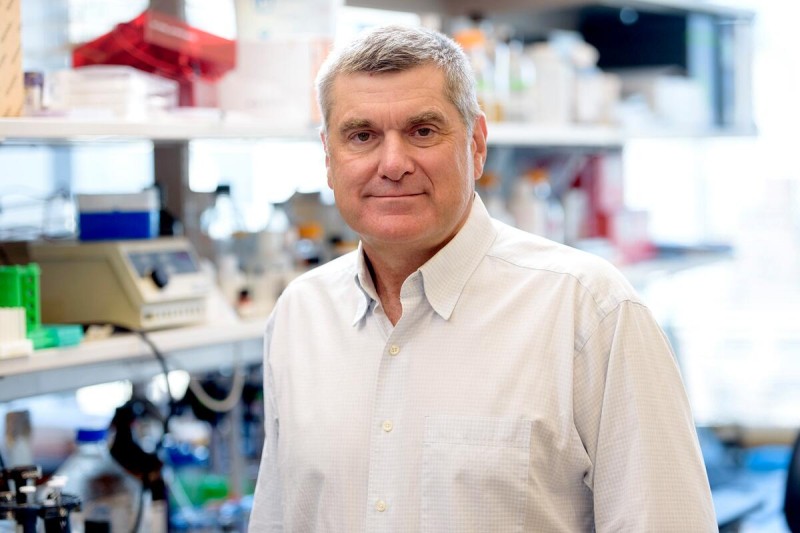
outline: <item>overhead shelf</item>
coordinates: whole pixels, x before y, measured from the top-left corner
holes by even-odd
[[[154,120],[150,122],[134,122],[118,120],[93,121],[57,118],[21,118],[17,119],[0,119],[0,140],[15,142],[79,142],[120,141],[141,139],[158,142],[185,141],[204,139],[280,139],[313,140],[318,139],[318,130],[312,127],[304,128],[279,127],[258,122],[201,120]],[[603,126],[553,126],[519,123],[491,123],[489,127],[489,141],[490,145],[541,146],[620,146],[624,139],[619,129]]]
[[[488,145],[503,146],[581,147],[617,147],[622,145],[625,139],[620,129],[609,126],[583,125],[574,125],[552,126],[539,124],[517,123],[505,122],[507,123],[488,123]]]
[[[43,394],[71,390],[79,387],[120,380],[142,381],[162,372],[160,364],[147,344],[136,334],[120,334],[101,340],[91,340],[74,347],[40,350],[29,356],[0,360],[0,402]],[[208,324],[151,332],[148,337],[165,357],[169,369],[200,372],[238,364],[258,364],[261,360],[263,343],[262,338],[266,319],[220,324]]]
[[[57,118],[21,118],[17,119],[0,119],[0,142],[29,143],[89,142],[143,140],[158,142],[181,142],[205,139],[231,140],[236,139],[252,140],[274,139],[315,141],[319,138],[318,128],[283,127],[252,121],[196,120],[166,119],[149,122],[135,122],[119,120],[94,121]],[[640,138],[694,138],[754,135],[754,130],[653,128],[630,130],[604,125],[554,125],[507,122],[488,123],[488,143],[492,146],[551,147],[620,147],[628,140]]]
[[[733,255],[733,250],[730,246],[720,245],[716,247],[687,247],[679,250],[667,251],[662,251],[657,257],[647,260],[620,266],[620,271],[638,291],[653,281],[691,269],[703,267],[732,259]]]
[[[655,11],[663,11],[667,10],[691,12],[700,12],[736,18],[749,18],[753,16],[753,10],[737,7],[728,0],[495,0],[490,7],[483,0],[345,0],[345,5],[350,6],[424,13],[437,13],[451,15],[467,15],[471,13],[491,11],[493,13],[577,9],[589,6],[603,5]]]
[[[270,138],[306,140],[319,138],[315,128],[286,127],[261,121],[171,118],[155,119],[150,121],[100,120],[88,120],[69,118],[32,117],[15,119],[0,119],[0,141],[42,142],[77,141],[118,141],[122,140],[183,141],[201,139],[253,139]]]

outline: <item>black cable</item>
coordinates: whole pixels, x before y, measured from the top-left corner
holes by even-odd
[[[125,328],[130,332],[137,334],[145,344],[147,344],[155,358],[157,359],[161,367],[164,376],[166,389],[168,398],[168,411],[163,423],[163,430],[162,435],[157,444],[157,450],[162,449],[164,442],[164,437],[168,432],[168,424],[176,409],[176,401],[172,393],[168,377],[169,371],[165,357],[145,332],[137,329]]]
[[[168,377],[169,371],[166,360],[163,354],[145,331],[138,329],[129,327],[114,323],[108,323],[98,322],[96,323],[87,323],[81,324],[85,327],[92,326],[111,326],[118,332],[135,334],[148,346],[152,354],[156,359],[160,365],[165,380],[165,384],[168,398],[168,411],[166,416],[163,421],[163,430],[162,435],[157,444],[157,451],[163,447],[164,436],[168,431],[168,424],[171,418],[177,409],[177,403],[172,393]]]

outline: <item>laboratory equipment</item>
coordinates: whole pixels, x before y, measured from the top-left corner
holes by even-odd
[[[44,533],[71,533],[70,513],[80,508],[81,502],[79,497],[62,492],[63,480],[59,478],[52,478],[40,492],[42,497],[36,499],[37,489],[36,482],[42,478],[41,468],[33,464],[0,471],[0,520],[7,522],[11,521],[16,522],[16,531],[20,533],[36,533],[40,530],[38,524],[40,518],[44,522]]]
[[[196,253],[187,239],[176,237],[169,238],[96,242],[90,243],[66,242],[35,242],[28,247],[31,259],[37,262],[41,269],[42,320],[47,323],[112,324],[134,329],[150,330],[202,322],[206,320],[207,298],[213,280],[201,269]]]

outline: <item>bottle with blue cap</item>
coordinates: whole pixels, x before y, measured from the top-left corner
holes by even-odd
[[[140,500],[144,497],[140,481],[121,467],[110,454],[108,443],[108,429],[80,428],[76,435],[76,449],[56,471],[55,475],[67,478],[62,492],[79,496],[82,501],[82,512],[72,514],[72,533],[89,533],[100,530],[118,532],[145,531],[146,518],[148,502]]]

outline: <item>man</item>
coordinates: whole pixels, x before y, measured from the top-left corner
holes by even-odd
[[[362,237],[358,250],[299,277],[281,296],[268,323],[265,345],[265,445],[250,526],[252,532],[436,532],[716,531],[713,506],[688,404],[669,345],[650,313],[619,273],[600,259],[493,221],[473,190],[487,157],[485,118],[478,106],[468,60],[449,38],[428,30],[388,27],[372,32],[330,56],[317,78],[328,179],[343,219]]]

